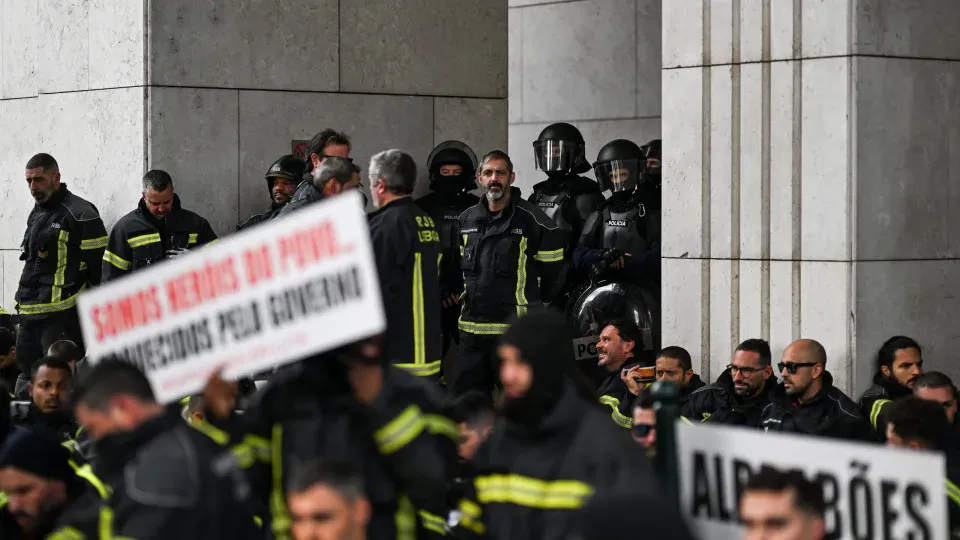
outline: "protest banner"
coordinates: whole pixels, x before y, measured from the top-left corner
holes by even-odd
[[[211,372],[223,365],[226,378],[240,378],[384,331],[385,322],[376,265],[359,193],[345,194],[207,246],[173,260],[163,262],[82,294],[77,302],[89,360],[93,364],[106,356],[119,356],[139,366],[148,376],[160,401],[169,402],[202,389]]]
[[[677,423],[677,449],[680,473],[680,505],[701,538],[715,540],[738,540],[744,536],[739,525],[738,504],[739,497],[751,474],[766,465],[783,470],[800,470],[810,480],[822,485],[827,506],[825,518],[828,539],[887,540],[912,538],[929,540],[948,538],[944,457],[938,453],[892,449],[877,445],[806,436],[766,433],[743,428]]]

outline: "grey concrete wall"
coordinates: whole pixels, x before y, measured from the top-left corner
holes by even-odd
[[[480,152],[507,146],[507,6],[503,0],[349,0],[224,0],[212,3],[192,0],[0,0],[0,206],[0,304],[11,309],[21,268],[17,250],[33,199],[22,182],[24,162],[34,153],[47,150],[57,158],[69,187],[98,206],[108,226],[134,207],[139,196],[139,179],[148,167],[169,170],[185,206],[206,216],[221,235],[232,231],[236,223],[269,203],[262,174],[277,157],[290,152],[292,140],[308,139],[327,126],[347,132],[353,140],[353,156],[362,167],[374,153],[394,146],[408,151],[423,165],[435,143],[451,138],[462,139]],[[417,194],[426,191],[426,171],[422,169]]]
[[[960,200],[960,42],[954,30],[960,23],[960,4],[950,0],[888,2],[881,0],[672,0],[664,3],[663,102],[664,153],[663,286],[664,343],[680,343],[702,358],[701,370],[715,378],[740,340],[760,336],[770,340],[777,358],[790,341],[804,336],[822,341],[829,354],[828,366],[840,387],[857,394],[869,384],[877,349],[888,336],[905,333],[924,344],[925,367],[960,377],[960,366],[953,359],[960,342],[956,321],[960,315],[960,246],[956,216]]]
[[[566,121],[576,125],[585,137],[588,160],[592,163],[603,145],[614,139],[625,138],[641,144],[660,136],[661,84],[661,4],[671,0],[509,0],[509,152],[515,163],[518,185],[526,197],[535,183],[543,179],[541,173],[535,170],[532,143],[543,128],[553,122]]]

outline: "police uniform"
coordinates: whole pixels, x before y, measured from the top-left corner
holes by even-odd
[[[97,208],[92,204],[69,191],[65,183],[46,201],[35,205],[28,218],[27,228],[21,246],[20,260],[25,261],[16,295],[20,326],[17,338],[17,363],[21,370],[18,391],[28,382],[23,374],[30,374],[33,363],[43,356],[53,342],[64,339],[71,340],[83,349],[83,341],[76,309],[76,300],[81,291],[99,284],[101,280],[100,260],[107,245],[107,234]]]
[[[278,177],[296,181],[301,181],[306,164],[303,160],[292,155],[285,155],[271,165],[265,177],[270,198],[273,199],[273,188]],[[255,214],[236,227],[238,231],[246,229],[262,223],[266,223],[277,217],[285,205],[272,202],[270,207],[259,213]]]
[[[102,266],[104,281],[115,279],[164,260],[169,250],[194,249],[216,241],[217,237],[207,220],[193,212],[182,208],[179,197],[174,195],[172,211],[162,220],[157,220],[150,212],[142,198],[138,204],[138,208],[122,217],[116,224],[111,232],[107,249],[103,254]]]
[[[491,215],[485,197],[461,214],[459,221],[462,247],[461,258],[465,287],[459,324],[461,343],[452,383],[454,394],[459,395],[471,390],[490,392],[497,379],[493,366],[498,336],[505,332],[511,319],[552,300],[562,282],[564,263],[564,238],[558,226],[535,206],[519,197],[517,191],[512,191],[509,204],[501,211]]]
[[[408,196],[394,200],[368,215],[372,247],[376,259],[387,322],[385,353],[395,365],[417,376],[431,377],[439,374],[441,366],[441,351],[440,302],[438,274],[441,254],[439,234],[436,230],[434,221]]]

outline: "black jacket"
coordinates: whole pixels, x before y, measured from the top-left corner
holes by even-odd
[[[62,442],[76,441],[81,428],[67,409],[50,413],[44,413],[31,402],[13,401],[10,404],[10,414],[13,425],[43,430]]]
[[[50,514],[46,515],[34,537],[49,540],[74,540],[78,538],[101,539],[100,533],[101,511],[104,500],[93,485],[79,476],[73,478],[67,484],[67,500]],[[8,501],[5,495],[0,492],[0,538],[7,540],[16,540],[25,537],[8,508]],[[101,482],[100,489],[105,489]],[[78,531],[82,536],[77,536]]]
[[[312,178],[312,172],[306,172],[300,184],[289,202],[279,210],[277,217],[282,217],[312,204],[318,202],[324,198],[323,194],[313,185]]]
[[[8,329],[12,331],[15,330],[15,323],[11,314],[5,310],[0,305],[0,328],[4,328]]]
[[[142,199],[138,204],[138,208],[125,215],[119,220],[110,233],[109,244],[103,255],[103,277],[104,281],[118,278],[165,259],[167,251],[173,249],[195,249],[216,241],[217,237],[207,220],[193,212],[182,208],[178,196],[174,195],[173,209],[164,220],[158,220],[150,213]]]
[[[734,391],[733,379],[728,368],[721,374],[715,383],[702,387],[691,394],[681,405],[681,415],[691,422],[714,423],[755,427],[759,427],[762,410],[770,403],[773,391],[778,385],[777,376],[772,376],[767,379],[760,394],[754,397],[740,398]]]
[[[442,258],[440,265],[440,294],[442,299],[452,294],[460,294],[463,290],[463,278],[460,259],[459,217],[462,212],[479,203],[479,197],[469,193],[450,194],[431,192],[418,199],[415,203],[434,220],[440,235]]]
[[[263,538],[249,507],[243,499],[243,486],[223,463],[220,447],[201,433],[189,427],[175,411],[169,410],[165,414],[148,421],[132,431],[113,434],[98,441],[99,465],[98,474],[114,490],[108,502],[113,514],[114,536],[143,540],[236,538],[241,539]]]
[[[948,537],[951,540],[960,540],[960,457],[948,451],[945,455],[947,477],[945,480],[947,495]]]
[[[277,217],[285,205],[272,204],[270,207],[259,213],[254,214],[243,222],[237,225],[237,231],[241,231],[252,227],[259,224],[268,222]]]
[[[621,379],[621,372],[642,363],[631,357],[621,368],[612,373],[607,374],[598,388],[598,394],[600,403],[611,408],[611,417],[618,426],[627,429],[632,429],[632,407],[635,396],[628,389]]]
[[[698,374],[693,374],[687,386],[681,390],[681,400],[685,401],[695,392],[700,389],[705,387],[706,383],[700,378]]]
[[[279,372],[261,393],[257,404],[242,416],[243,430],[233,430],[234,453],[247,471],[254,495],[267,510],[265,522],[278,540],[290,539],[289,522],[286,506],[267,503],[284,499],[283,494],[276,494],[276,486],[284,486],[292,467],[319,458],[356,463],[363,472],[366,494],[372,505],[372,517],[367,529],[370,540],[407,538],[417,534],[417,514],[422,525],[428,520],[444,519],[434,514],[423,515],[423,509],[444,500],[447,485],[455,472],[457,431],[455,425],[444,412],[443,398],[434,384],[386,365],[384,388],[372,404],[366,406],[355,399],[346,380],[345,368],[334,358],[320,356],[291,366]]]
[[[471,494],[460,505],[461,518],[457,538],[527,539],[552,540],[567,538],[583,507],[593,495],[621,491],[632,499],[656,488],[656,482],[642,449],[631,440],[627,432],[610,422],[602,411],[578,397],[569,383],[559,401],[534,431],[505,419],[498,421],[489,440],[481,447],[476,459],[476,477]]]
[[[440,373],[442,332],[441,334],[438,266],[441,261],[440,236],[431,217],[421,210],[409,196],[393,201],[368,215],[372,247],[376,259],[387,322],[385,354],[398,366],[417,376],[432,376]]]
[[[459,217],[462,248],[461,267],[464,275],[465,293],[460,322],[460,330],[467,333],[491,335],[502,334],[511,318],[550,301],[561,285],[564,265],[564,237],[558,227],[540,210],[520,197],[518,192],[512,189],[510,205],[495,215],[490,215],[485,198],[481,198],[478,204],[464,211]]]
[[[570,174],[560,179],[549,179],[535,184],[528,201],[545,213],[553,216],[553,219],[564,233],[565,248],[567,255],[573,249],[582,233],[587,218],[598,209],[605,199],[599,185],[596,181],[574,174]]]
[[[97,208],[92,204],[69,191],[65,183],[46,202],[36,204],[28,217],[27,226],[21,246],[20,260],[25,261],[16,296],[17,308],[21,319],[41,319],[53,313],[74,309],[79,292],[87,287],[99,285],[101,278],[100,260],[107,245],[107,234]]]
[[[873,385],[862,394],[859,401],[860,412],[866,417],[877,434],[880,441],[886,441],[887,422],[885,417],[884,410],[893,401],[912,394],[912,390],[885,376],[881,373],[875,373],[873,380]]]
[[[876,442],[875,434],[869,423],[862,415],[854,402],[841,391],[833,386],[833,380],[829,372],[824,372],[822,390],[807,403],[799,403],[786,394],[782,382],[773,391],[772,400],[761,412],[760,427],[765,431],[771,431],[806,434],[834,438]]]

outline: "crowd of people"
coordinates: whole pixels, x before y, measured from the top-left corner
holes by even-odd
[[[68,190],[54,157],[39,153],[26,162],[26,179],[35,203],[24,235],[16,314],[0,321],[0,380],[10,388],[0,394],[0,539],[156,538],[397,539],[438,537],[570,539],[606,538],[633,532],[637,538],[695,538],[650,462],[658,450],[652,381],[678,386],[682,422],[721,424],[946,452],[948,465],[960,447],[955,387],[943,373],[924,373],[920,344],[899,335],[879,348],[875,385],[856,402],[833,385],[823,345],[807,338],[790,344],[775,367],[768,342],[756,337],[739,344],[723,374],[709,384],[694,373],[691,355],[682,346],[655,347],[633,318],[616,316],[600,324],[596,361],[581,367],[573,360],[573,335],[563,309],[596,271],[659,292],[660,140],[641,145],[620,138],[603,146],[591,167],[582,135],[573,125],[549,125],[533,144],[536,166],[548,176],[525,200],[517,190],[511,157],[496,149],[479,158],[458,140],[441,143],[427,159],[431,193],[413,201],[417,160],[400,150],[386,150],[371,157],[364,184],[347,135],[327,128],[311,139],[308,160],[283,155],[266,170],[269,206],[237,226],[238,231],[263,226],[352,190],[367,192],[374,208],[367,216],[388,327],[385,332],[247,379],[231,382],[214,373],[202,393],[169,405],[157,401],[147,376],[123,357],[87,362],[75,301],[84,291],[170,259],[199,256],[218,237],[203,216],[182,207],[168,172],[148,171],[137,207],[108,231],[94,205]],[[822,539],[822,493],[799,474],[763,468],[744,488],[740,513],[748,538]],[[960,510],[960,488],[947,479],[951,513]],[[593,168],[597,181],[580,176]],[[645,508],[639,526],[635,509]]]

